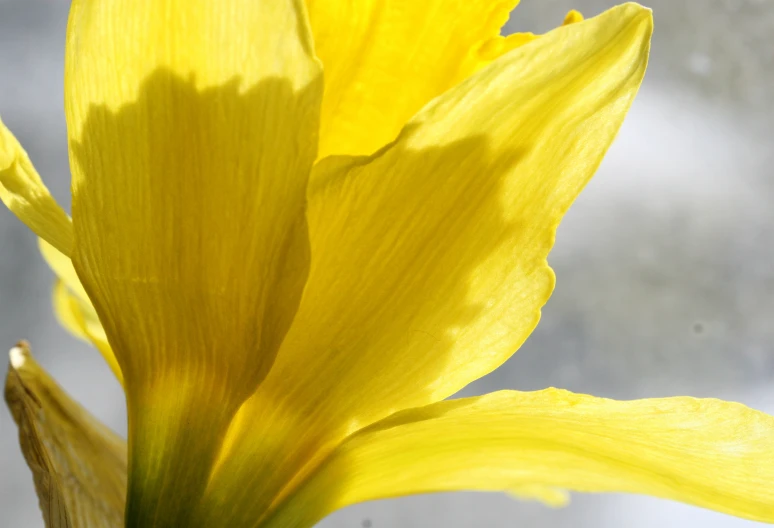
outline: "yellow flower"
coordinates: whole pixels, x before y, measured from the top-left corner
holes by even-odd
[[[504,491],[557,503],[565,490],[645,493],[774,523],[774,418],[735,403],[679,398],[619,402],[552,389],[531,393],[505,391],[468,399],[442,400],[503,363],[528,338],[555,283],[546,259],[559,220],[598,166],[632,102],[645,70],[653,21],[649,10],[628,3],[587,21],[572,12],[564,26],[540,37],[528,33],[502,38],[498,32],[517,0],[414,1],[252,0],[74,0],[66,44],[65,102],[72,176],[72,219],[54,202],[15,137],[0,126],[0,197],[41,239],[43,254],[59,277],[54,304],[63,324],[98,347],[125,388],[129,421],[128,448],[59,390],[21,345],[13,349],[6,391],[49,526],[206,527],[307,527],[337,508],[361,501],[408,494],[461,489]]]

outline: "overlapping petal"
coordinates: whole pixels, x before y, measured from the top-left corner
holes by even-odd
[[[21,343],[12,350],[5,388],[5,398],[19,430],[19,439],[23,454],[32,472],[46,528],[117,528],[123,525],[123,520],[127,474],[127,444],[92,416],[65,393],[33,359],[26,344]]]
[[[52,297],[55,314],[64,328],[74,335],[92,344],[100,353],[119,382],[123,384],[123,376],[119,366],[95,311],[91,305],[82,301],[78,296],[72,293],[62,279],[56,281],[52,293]]]
[[[530,32],[518,32],[504,36],[500,36],[490,39],[478,49],[477,55],[479,59],[472,71],[475,72],[479,70],[506,53],[541,37],[541,35]],[[567,13],[562,25],[569,25],[583,21],[584,17],[578,10],[572,10]]]
[[[458,54],[452,53],[442,39],[433,40],[428,37],[423,48],[425,52],[412,56],[413,64],[395,50],[383,49],[375,53],[385,53],[389,60],[362,62],[355,69],[350,59],[354,48],[359,54],[364,47],[346,48],[341,45],[341,28],[346,27],[349,37],[367,38],[369,33],[356,30],[369,19],[385,33],[384,42],[400,41],[405,33],[422,26],[422,21],[437,14],[437,7],[429,3],[411,4],[414,14],[406,18],[406,8],[394,2],[386,4],[320,2],[310,1],[316,23],[312,28],[317,38],[317,52],[326,56],[328,88],[322,111],[332,128],[323,140],[323,147],[350,153],[369,152],[389,141],[416,109],[449,86],[484,67],[500,56],[539,37],[532,33],[516,33],[506,36],[498,35],[507,3],[501,5],[484,2],[465,3],[465,9],[471,9],[481,18],[445,17],[443,22],[453,27],[444,36],[461,35],[453,41],[461,46]],[[63,263],[53,269],[91,312],[90,302],[73,269],[71,276],[63,277],[59,272],[67,264]],[[390,90],[367,93],[367,84],[379,78],[367,72],[375,69],[382,72],[392,70],[386,75],[394,84]],[[117,367],[106,340],[90,340],[102,353],[115,372]],[[363,125],[369,112],[378,112],[379,118],[372,117],[366,124],[370,134],[347,134],[347,129]],[[358,98],[363,96],[377,98],[390,97],[390,111],[386,112],[382,101],[374,101],[371,107]],[[584,16],[574,10],[569,12],[564,21],[565,25],[582,21]],[[42,248],[47,261],[60,260],[50,245]],[[416,76],[417,69],[440,84],[434,87]],[[84,337],[78,327],[71,324],[66,328],[80,337]],[[447,69],[446,77],[431,68]],[[395,106],[395,97],[400,98],[404,104]],[[55,307],[59,311],[68,307],[60,303]],[[443,61],[435,60],[434,55],[443,55]],[[59,313],[63,317],[73,318],[73,314]],[[461,51],[466,44],[470,49],[466,54]],[[96,315],[90,319],[99,324]],[[382,123],[374,129],[374,121]],[[98,335],[105,332],[95,328]],[[447,75],[458,70],[457,75]],[[394,81],[405,75],[398,83]]]
[[[402,127],[425,104],[474,72],[482,62],[489,62],[492,56],[481,57],[481,50],[492,50],[492,41],[499,40],[500,29],[519,0],[429,0],[425,1],[399,0],[384,2],[379,0],[353,1],[307,0],[317,53],[325,67],[325,93],[321,118],[320,157],[335,154],[363,155],[370,154],[395,138]]]
[[[270,374],[233,423],[201,516],[217,510],[223,523],[247,526],[294,488],[329,449],[348,434],[397,410],[441,400],[503,363],[530,334],[553,287],[554,277],[546,262],[558,222],[597,167],[615,135],[638,88],[645,69],[652,24],[650,11],[629,3],[588,21],[563,27],[508,54],[430,104],[407,125],[396,142],[371,157],[334,157],[319,163],[310,193],[309,213],[312,265],[301,305]]]
[[[98,314],[123,375],[128,401],[131,460],[127,526],[185,525],[207,481],[211,463],[234,411],[262,380],[295,313],[308,269],[308,238],[304,212],[308,174],[315,159],[322,83],[303,6],[296,0],[231,0],[215,2],[204,0],[77,0],[72,5],[67,36],[65,101],[73,179],[74,266]],[[178,482],[187,483],[182,494]]]
[[[362,501],[420,493],[461,490],[508,491],[554,500],[561,490],[638,493],[676,500],[754,520],[774,523],[774,418],[736,403],[683,397],[629,401],[615,401],[553,389],[531,393],[506,391],[473,398],[448,401],[401,412],[349,437],[264,526],[274,528],[307,527],[334,510]]]
[[[43,257],[57,277],[52,296],[55,313],[61,324],[70,332],[78,337],[87,341],[97,348],[118,380],[123,384],[123,375],[96,312],[77,275],[70,259],[44,240],[40,239],[39,244],[40,250]]]
[[[74,180],[74,226],[51,198],[21,147],[0,122],[0,198],[41,237],[41,249],[59,278],[53,300],[64,325],[99,348],[127,390],[132,448],[127,527],[171,524],[306,527],[333,510],[361,501],[414,493],[468,489],[505,491],[556,501],[565,490],[645,493],[774,523],[774,418],[733,403],[685,398],[616,402],[552,389],[535,393],[501,392],[477,398],[435,403],[504,362],[530,334],[554,285],[546,261],[558,221],[601,161],[623,118],[644,74],[652,23],[649,12],[630,3],[585,23],[572,11],[562,28],[538,40],[532,34],[496,35],[516,0],[501,2],[307,2],[326,75],[319,154],[372,154],[368,157],[336,156],[317,163],[309,191],[308,233],[305,212],[307,176],[316,158],[321,82],[303,6],[296,0],[206,2],[202,0],[75,0],[68,33],[67,112]],[[66,397],[20,347],[14,350],[6,391],[50,526],[118,525],[123,508],[126,471],[125,446]],[[404,121],[439,94],[401,130]]]
[[[532,32],[501,36],[499,32],[520,0],[429,0],[418,2],[411,0],[379,1],[306,0],[318,55],[325,67],[325,91],[321,118],[320,157],[339,154],[356,155],[370,154],[396,138],[405,123],[428,102],[504,54],[536,38]],[[577,11],[571,11],[564,23],[572,23],[583,19]]]

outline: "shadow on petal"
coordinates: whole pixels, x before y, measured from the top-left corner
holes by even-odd
[[[213,462],[234,413],[265,377],[296,311],[309,268],[309,245],[305,211],[307,178],[315,157],[320,80],[296,93],[285,79],[268,78],[246,89],[238,78],[218,87],[198,90],[195,77],[186,80],[165,70],[157,70],[142,83],[137,100],[117,109],[92,105],[79,140],[70,144],[74,166],[73,215],[76,238],[73,264],[99,316],[124,377],[129,419],[130,479],[127,525],[186,524],[207,483]]]

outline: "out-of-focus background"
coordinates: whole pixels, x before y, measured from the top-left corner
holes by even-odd
[[[675,395],[714,396],[735,400],[774,414],[774,173],[774,3],[766,0],[649,1],[657,19],[651,63],[641,94],[600,172],[566,217],[550,260],[558,275],[558,286],[533,337],[504,367],[467,388],[466,395],[504,388],[531,390],[554,386],[620,399]],[[413,497],[358,505],[337,513],[321,523],[324,528],[499,527],[603,528],[668,526],[743,527],[757,524],[663,500],[623,495],[574,495],[570,506],[559,511],[495,494],[460,493]],[[63,44],[69,2],[62,0],[0,0],[0,116],[19,138],[59,202],[69,206],[69,180],[62,98]],[[38,255],[35,237],[4,208],[0,207],[0,348],[10,348],[18,338],[31,339],[37,358],[77,400],[123,435],[126,431],[122,391],[96,352],[58,327],[50,307],[51,274]],[[43,527],[30,475],[17,444],[15,427],[5,407],[0,410],[0,527]],[[526,0],[513,14],[505,31],[546,31],[560,23],[572,7],[591,17],[614,4],[608,0]]]

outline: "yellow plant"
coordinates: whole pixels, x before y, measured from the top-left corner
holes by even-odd
[[[73,0],[66,41],[65,103],[72,177],[72,219],[55,203],[17,140],[0,125],[0,197],[40,238],[43,255],[57,274],[54,307],[65,326],[97,347],[125,389],[129,424],[128,446],[66,396],[35,362],[23,342],[12,350],[6,392],[49,527],[308,527],[335,509],[361,501],[417,493],[465,489],[502,491],[560,504],[566,491],[642,493],[673,499],[752,519],[774,522],[774,418],[738,404],[685,397],[619,402],[553,389],[530,393],[505,391],[474,398],[443,400],[507,360],[532,332],[555,281],[546,261],[560,219],[601,162],[635,95],[646,69],[652,25],[651,11],[634,4],[621,5],[587,21],[572,11],[563,26],[543,36],[498,34],[517,0],[305,0]]]

